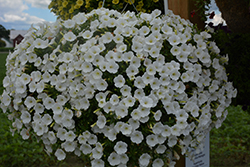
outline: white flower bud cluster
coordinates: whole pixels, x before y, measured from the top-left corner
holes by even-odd
[[[174,166],[176,153],[189,155],[188,148],[202,148],[204,137],[213,126],[219,127],[227,115],[226,107],[230,106],[231,100],[237,94],[231,83],[227,81],[227,76],[219,50],[215,43],[209,40],[210,36],[207,32],[198,32],[194,29],[192,24],[169,11],[167,15],[161,16],[159,10],[155,10],[151,14],[127,12],[123,14],[113,10],[99,9],[87,14],[80,13],[71,20],[40,24],[40,29],[32,27],[21,44],[17,46],[14,52],[8,55],[6,65],[7,69],[6,76],[3,81],[4,91],[1,97],[1,109],[8,114],[13,123],[13,128],[22,134],[23,139],[27,139],[30,135],[34,135],[41,139],[46,146],[47,152],[55,154],[59,160],[63,160],[68,152],[75,152],[77,156],[84,155],[90,158],[92,167],[117,166],[122,167],[132,164],[139,166]],[[180,147],[182,152],[177,152]]]

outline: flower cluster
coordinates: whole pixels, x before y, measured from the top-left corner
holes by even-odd
[[[79,13],[79,12],[83,12],[87,13],[95,9],[103,7],[110,9],[113,9],[121,12],[125,10],[141,12],[148,13],[152,12],[155,9],[159,9],[164,12],[164,0],[52,0],[48,7],[51,11],[51,12],[55,13],[58,17],[65,20],[70,19],[75,15]]]
[[[228,80],[223,64],[227,62],[227,58],[219,55],[219,50],[215,43],[209,40],[210,36],[207,32],[198,32],[192,24],[169,11],[166,15],[162,16],[160,10],[154,10],[151,14],[143,13],[136,15],[133,11],[122,14],[117,11],[100,8],[87,14],[79,13],[70,20],[41,24],[39,29],[32,27],[21,44],[16,48],[14,52],[8,55],[6,64],[7,70],[3,83],[5,89],[1,97],[1,109],[9,114],[9,119],[13,121],[13,128],[26,140],[32,135],[37,136],[44,144],[48,153],[53,153],[59,160],[63,160],[68,152],[73,152],[77,155],[85,157],[93,167],[114,166],[123,167],[129,165],[158,167],[163,166],[173,166],[181,153],[192,157],[188,148],[202,149],[204,138],[212,127],[219,127],[227,115],[225,108],[231,104],[231,98],[236,96],[236,91]]]

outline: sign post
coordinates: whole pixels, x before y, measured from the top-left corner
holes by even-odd
[[[185,166],[188,167],[209,167],[210,163],[209,154],[210,156],[210,149],[209,151],[210,146],[209,137],[209,133],[208,133],[205,139],[205,143],[204,150],[198,154],[195,154],[194,161],[192,161],[188,158],[185,159]]]

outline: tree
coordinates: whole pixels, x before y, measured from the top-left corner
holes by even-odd
[[[5,27],[0,24],[0,38],[5,38],[9,39],[10,30],[6,30]]]

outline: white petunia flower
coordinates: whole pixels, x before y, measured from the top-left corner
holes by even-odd
[[[114,36],[109,32],[106,32],[102,37],[102,42],[105,43],[109,43],[113,40]]]
[[[177,81],[179,78],[181,74],[180,73],[178,70],[179,69],[174,69],[170,71],[170,78],[174,80],[175,81]]]
[[[23,111],[21,115],[21,119],[24,124],[29,123],[31,120],[31,116],[29,112],[27,111]]]
[[[156,151],[158,154],[162,154],[166,151],[167,147],[164,145],[158,145],[157,149],[156,147]]]
[[[54,105],[55,104],[54,99],[50,98],[52,97],[48,97],[44,99],[43,104],[44,105],[46,109],[51,109]]]
[[[117,47],[117,51],[122,53],[126,51],[127,49],[127,45],[122,43]]]
[[[162,113],[160,110],[157,110],[157,111],[154,115],[155,120],[158,121],[161,119]]]
[[[81,145],[80,148],[80,149],[83,153],[84,154],[86,155],[92,152],[92,147],[88,144],[85,143]]]
[[[37,38],[33,43],[33,45],[37,48],[39,48],[43,49],[47,48],[49,44],[48,45],[48,40],[45,41],[39,38]]]
[[[144,82],[142,77],[139,76],[135,78],[134,82],[134,86],[136,86],[138,88],[142,89],[146,86]]]
[[[24,103],[27,107],[29,109],[34,106],[35,106],[36,102],[36,99],[33,97],[29,96],[25,99]]]
[[[174,147],[172,146],[176,145],[177,141],[177,137],[173,135],[171,135],[168,139],[168,146],[170,147]]]
[[[67,28],[73,28],[75,26],[75,22],[72,20],[68,20],[64,21],[63,25]]]
[[[95,144],[96,144],[97,140],[97,136],[93,134],[90,134],[89,138],[88,139],[88,143],[92,145]]]
[[[181,50],[179,46],[174,45],[170,50],[170,52],[173,54],[171,55],[178,56],[181,52]]]
[[[55,114],[53,115],[53,119],[54,119],[56,123],[61,124],[63,120],[64,116],[64,113],[59,113],[61,114]]]
[[[168,125],[164,125],[162,130],[162,134],[161,132],[162,136],[167,137],[171,136],[171,129]]]
[[[20,133],[23,139],[25,140],[29,138],[30,138],[29,130],[27,129],[22,129],[21,133]]]
[[[66,116],[66,114],[63,118],[62,123],[63,126],[67,128],[71,127],[73,123],[74,122],[70,116]]]
[[[110,99],[110,103],[113,105],[117,105],[119,102],[119,97],[115,94],[113,94]]]
[[[70,42],[74,41],[77,37],[76,36],[73,32],[69,31],[71,32],[66,32],[68,33],[64,34],[64,39]]]
[[[169,35],[171,35],[173,32],[172,28],[169,26],[165,24],[164,25],[161,29],[162,30],[164,34]]]
[[[146,26],[142,26],[139,30],[139,34],[142,36],[146,36],[150,31],[150,29]]]
[[[139,71],[137,67],[133,65],[130,65],[126,70],[127,77],[128,76],[135,76]]]
[[[42,81],[41,81],[37,83],[36,86],[36,90],[39,94],[40,93],[44,90],[45,86],[44,82]]]
[[[28,75],[24,73],[23,73],[20,78],[21,82],[26,85],[27,84],[31,81],[31,77]]]
[[[122,106],[120,105],[115,108],[115,113],[117,117],[122,118],[123,118],[128,115],[128,110],[126,106]]]
[[[122,75],[118,75],[118,76],[114,78],[114,82],[116,87],[121,88],[123,85],[124,87],[125,81],[125,80],[123,76]]]
[[[39,82],[49,82],[51,77],[51,75],[46,71],[42,76],[42,80]]]
[[[55,155],[59,161],[64,160],[66,157],[66,155],[62,149],[57,149],[55,153]]]
[[[150,161],[151,157],[148,153],[145,153],[141,155],[139,159],[139,161],[140,165],[144,166],[148,166],[148,165]]]
[[[45,114],[42,118],[42,122],[46,125],[50,125],[51,124],[53,120],[49,114]]]
[[[132,126],[128,124],[124,123],[121,128],[120,131],[123,133],[121,134],[128,135],[132,133]]]
[[[40,103],[36,103],[34,107],[35,112],[38,113],[43,113],[44,111],[44,106]]]
[[[151,108],[153,106],[153,102],[152,98],[145,96],[140,99],[138,100],[140,100],[140,104],[144,107],[147,108]]]
[[[66,63],[69,63],[73,60],[74,56],[70,53],[64,53],[63,57],[63,61]]]
[[[140,131],[134,131],[130,136],[130,138],[132,142],[137,144],[141,143],[144,138],[142,132]]]
[[[98,117],[97,122],[97,126],[101,129],[105,126],[106,122],[106,117],[102,115],[101,115],[99,116]]]
[[[120,155],[116,153],[114,153],[114,152],[110,154],[108,158],[108,161],[111,166],[115,166],[119,164],[120,164]]]
[[[125,143],[126,142],[118,141],[114,147],[114,149],[116,152],[116,153],[120,155],[126,153],[127,151],[127,144]]]
[[[161,134],[163,130],[164,127],[162,123],[161,122],[157,122],[153,127],[152,130],[154,134]]]
[[[150,147],[154,147],[157,143],[158,145],[158,139],[156,135],[152,134],[150,136],[149,134],[146,138],[146,142]]]
[[[95,159],[100,159],[103,155],[103,154],[102,150],[100,150],[96,148],[92,149],[92,157]]]
[[[162,159],[158,158],[154,160],[152,166],[153,167],[163,167],[164,165],[164,161]]]
[[[120,90],[120,91],[124,97],[131,95],[131,87],[127,86],[129,85],[124,85]]]
[[[104,91],[107,89],[108,85],[108,83],[103,79],[99,79],[96,83],[95,85],[97,89],[97,90]]]
[[[5,76],[3,80],[3,87],[7,88],[5,87],[9,86],[10,82],[10,77],[9,76]]]
[[[74,151],[76,147],[76,143],[75,142],[66,141],[60,145],[65,149],[66,152],[73,152]]]
[[[147,74],[149,73],[144,73],[142,77],[143,81],[146,85],[150,83],[154,78],[154,76],[152,75]]]
[[[154,35],[151,34],[145,38],[145,43],[148,45],[154,45],[157,41],[157,40]]]
[[[68,131],[67,133],[66,131],[65,137],[66,141],[73,142],[76,137],[75,133],[72,131]]]
[[[103,160],[99,159],[95,159],[91,161],[91,165],[95,167],[105,167],[105,164]]]

